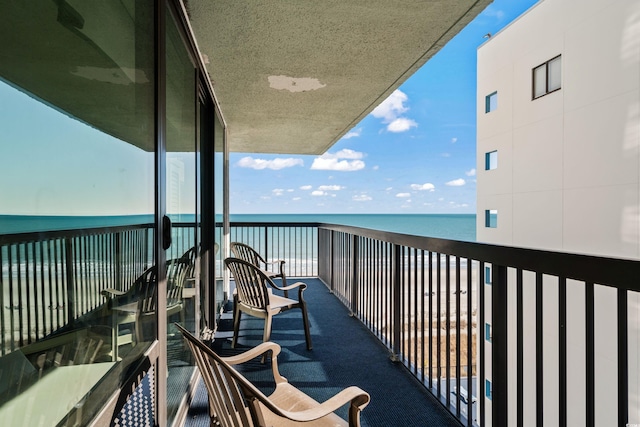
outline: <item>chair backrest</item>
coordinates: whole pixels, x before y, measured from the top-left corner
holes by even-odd
[[[228,364],[217,354],[180,325],[175,326],[181,331],[194,357],[208,392],[210,411],[210,415],[215,417],[222,427],[259,426],[260,422],[254,421],[263,419],[257,400],[265,402],[269,399],[240,373]]]
[[[188,278],[192,276],[193,272],[193,264],[189,258],[184,256],[178,259],[170,260],[167,263],[167,305],[168,307],[182,303],[182,294],[185,283]]]
[[[157,277],[157,270],[156,266],[152,266],[143,273],[135,282],[140,282],[140,290],[138,302],[138,313],[143,314],[154,313],[156,308]]]
[[[250,262],[237,258],[230,257],[225,260],[225,264],[230,271],[233,277],[237,291],[238,302],[257,309],[266,310],[269,304],[269,294],[268,290],[270,286],[275,286],[269,277],[260,269]]]
[[[250,246],[246,244],[238,242],[232,242],[230,245],[230,249],[233,255],[237,258],[241,259],[254,265],[261,269],[262,264],[266,263],[265,259],[254,249]]]

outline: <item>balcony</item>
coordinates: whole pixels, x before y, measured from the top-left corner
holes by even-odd
[[[322,359],[331,343],[331,331],[366,328],[377,341],[378,357],[391,360],[381,377],[403,365],[402,374],[413,377],[415,390],[430,392],[438,409],[448,412],[464,425],[497,426],[518,425],[534,416],[545,425],[555,422],[565,426],[584,419],[586,425],[602,425],[607,420],[618,420],[618,426],[633,422],[638,411],[636,358],[640,262],[412,236],[331,224],[231,224],[230,240],[248,242],[269,258],[286,259],[289,278],[305,278],[311,284],[310,303],[316,296],[331,299],[344,313],[324,318],[320,308],[310,310],[318,341],[312,354],[301,354],[330,373],[345,363],[334,355]],[[101,290],[115,285],[124,290],[147,265],[152,233],[146,224],[128,227],[0,236],[0,260],[2,264],[2,357],[39,345],[68,331],[75,331],[104,306]],[[135,365],[145,358],[139,351],[131,351],[119,359],[107,360],[104,379],[87,386],[88,395],[71,397],[87,406],[103,404],[101,390],[118,377],[121,390],[140,384],[125,375],[125,367]],[[183,352],[174,351],[181,341],[169,331],[166,341],[170,350],[168,398],[176,408],[175,419],[181,420],[179,407],[189,399],[193,368],[180,369],[182,381],[173,382],[170,375],[185,364],[170,362],[187,358]],[[168,259],[193,244],[181,237],[187,225],[174,228],[174,245]],[[339,343],[343,357],[363,351],[354,339]],[[299,330],[295,312],[292,327],[275,325],[273,334]],[[63,422],[81,414],[82,404],[61,415]],[[252,324],[245,324],[245,345],[253,344]],[[31,388],[25,387],[8,398],[0,411]],[[197,304],[192,304],[187,318],[196,319]],[[153,341],[137,348],[158,351]],[[289,379],[303,378],[294,370]],[[117,405],[126,405],[126,392]],[[224,293],[222,287],[216,291],[216,300]],[[371,386],[372,396],[383,391]],[[218,264],[222,260],[224,249],[217,254]],[[221,331],[217,342],[226,345]],[[308,384],[321,394],[323,387]],[[224,315],[220,321],[220,332],[226,321]],[[37,360],[31,362],[34,370],[38,368]],[[354,369],[353,382],[359,377]]]

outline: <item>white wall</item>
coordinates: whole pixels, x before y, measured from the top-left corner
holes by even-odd
[[[481,242],[625,258],[640,259],[640,0],[543,0],[478,49],[477,120],[477,240]],[[526,373],[535,368],[535,357],[543,357],[545,394],[544,425],[556,425],[558,410],[557,372],[558,288],[556,278],[544,277],[544,351],[539,355],[535,348],[535,294],[531,290],[535,280],[525,272],[525,425],[535,425],[535,376]],[[616,301],[614,291],[603,286],[595,286],[596,352],[596,426],[614,425],[617,418],[617,386]],[[568,281],[567,328],[569,425],[584,426],[584,285]],[[640,336],[639,295],[629,295],[630,423],[640,423],[640,363],[638,359]],[[558,55],[562,55],[562,89],[532,101],[532,69]],[[498,210],[498,227],[486,229],[484,211],[491,209]],[[498,168],[485,171],[485,153],[498,150]],[[496,91],[498,95],[497,110],[485,114],[485,97]],[[510,348],[510,365],[514,365],[512,354],[515,350]]]

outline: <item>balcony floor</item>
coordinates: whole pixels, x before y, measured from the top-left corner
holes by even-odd
[[[361,418],[363,426],[461,426],[459,422],[445,410],[441,404],[413,378],[403,365],[391,361],[387,350],[358,320],[349,317],[349,310],[317,279],[303,279],[308,286],[305,295],[308,305],[313,345],[313,351],[306,350],[300,310],[294,310],[274,317],[271,340],[282,345],[282,351],[278,359],[281,373],[294,385],[318,401],[323,401],[347,386],[356,385],[371,394],[371,403],[363,410]],[[229,335],[233,325],[230,316],[224,316],[220,323],[219,332],[214,343],[214,348],[219,354],[228,355],[235,354],[260,343],[262,338],[262,320],[243,315],[240,330],[239,342],[236,349],[231,349]],[[206,391],[201,382],[188,414],[185,426],[190,427],[209,426]],[[244,375],[266,393],[271,392],[273,382],[269,370],[257,360],[243,370]],[[344,407],[338,414],[346,418],[348,408]]]

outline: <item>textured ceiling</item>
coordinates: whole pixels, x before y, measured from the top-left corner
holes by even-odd
[[[197,42],[202,53],[227,125],[230,150],[238,152],[309,154],[322,154],[378,105],[489,4],[491,0],[434,0],[412,1],[378,0],[329,0],[317,1],[295,0],[253,1],[227,0],[189,0],[186,5]]]

